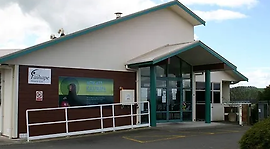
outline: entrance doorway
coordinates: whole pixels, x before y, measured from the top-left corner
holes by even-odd
[[[192,121],[192,66],[187,63],[178,57],[178,56],[174,56],[159,63],[155,65],[156,83],[156,118],[157,122],[173,122],[188,121]],[[150,101],[150,67],[145,67],[140,69],[141,75],[141,99],[142,101],[146,100]]]
[[[157,111],[156,113],[157,121],[161,122],[164,121],[182,121],[182,114],[181,105],[182,101],[181,94],[181,87],[177,84],[180,84],[181,80],[160,79],[157,79],[157,85],[158,83],[159,82],[163,82],[167,84],[163,87],[157,86],[157,90],[156,96],[157,94],[156,100],[157,98],[157,103],[156,107]]]

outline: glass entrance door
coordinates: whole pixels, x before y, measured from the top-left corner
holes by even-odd
[[[166,121],[182,121],[182,113],[180,104],[181,105],[182,98],[181,87],[179,86],[181,81],[179,80],[173,80],[173,81],[167,78],[165,79],[157,80],[157,88],[156,92],[157,98],[156,96],[157,102],[157,108],[156,106],[157,112],[157,121],[161,121],[159,122]],[[160,85],[161,81],[163,85],[161,87]]]
[[[155,65],[155,69],[156,89],[156,117],[158,122],[177,121],[188,121],[192,120],[192,82],[192,66],[177,56],[172,57],[164,60],[156,64]],[[146,100],[150,101],[150,67],[146,67],[144,68],[140,68],[141,72],[141,86],[143,90],[141,92],[141,100]]]
[[[181,106],[180,107],[181,100],[180,95],[181,97],[180,89],[176,88],[168,88],[168,104],[169,102],[168,111],[169,115],[168,120],[176,120],[180,121],[182,120],[181,113],[182,112],[180,108]]]

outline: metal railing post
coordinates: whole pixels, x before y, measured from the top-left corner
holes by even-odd
[[[27,118],[29,118],[28,114],[28,110],[26,110],[26,120],[27,134],[27,142],[29,142],[30,133],[29,130],[29,119]]]
[[[101,104],[100,107],[100,116],[101,126],[101,130],[102,134],[104,131],[103,128],[104,130],[103,123],[103,109],[101,108],[103,108]]]
[[[68,121],[68,115],[67,108],[65,108],[65,114],[66,128],[66,135],[69,136],[69,132]]]
[[[133,125],[133,107],[132,103],[130,104],[131,108],[131,124],[132,130],[134,126]]]
[[[116,106],[112,105],[112,109],[113,123],[113,131],[115,131],[115,107]]]
[[[240,103],[239,110],[239,125],[242,126],[243,125],[242,118],[242,105]]]

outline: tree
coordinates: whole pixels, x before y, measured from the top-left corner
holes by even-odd
[[[268,101],[269,103],[270,99],[270,85],[268,86],[264,89],[264,90],[262,94],[261,100]]]
[[[258,88],[251,86],[239,86],[237,87],[231,88],[230,93],[231,101],[246,101],[255,102],[259,100],[259,96],[261,96],[261,94],[259,92]]]

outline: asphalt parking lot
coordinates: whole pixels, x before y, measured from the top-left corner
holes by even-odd
[[[236,125],[225,125],[210,127],[203,127],[181,128],[176,124],[175,124],[162,127],[139,129],[130,131],[125,131],[110,133],[83,136],[57,139],[49,140],[26,142],[17,142],[10,144],[0,145],[1,149],[44,149],[50,148],[51,149],[72,149],[76,148],[81,149],[98,149],[102,148],[119,149],[127,149],[125,148],[134,149],[142,148],[153,149],[181,149],[179,148],[188,149],[235,149],[239,148],[238,142],[243,134],[249,127],[244,126],[244,127]]]

